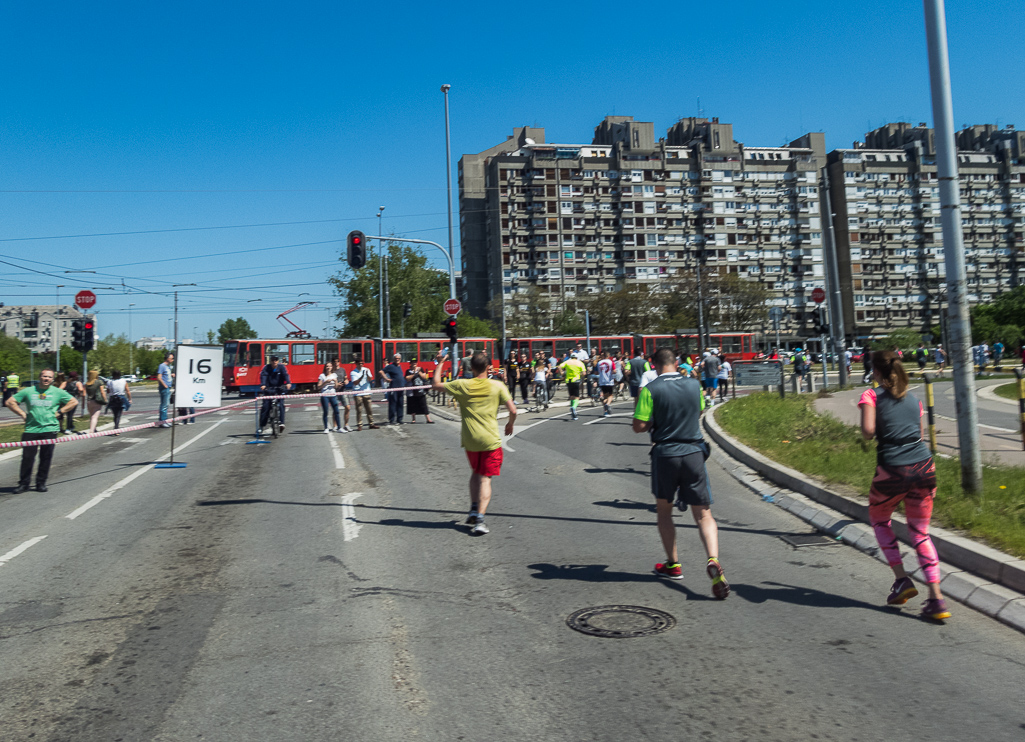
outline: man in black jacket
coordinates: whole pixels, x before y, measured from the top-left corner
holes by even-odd
[[[280,363],[278,356],[270,356],[270,363],[264,366],[260,375],[260,391],[272,396],[285,394],[291,387],[290,378],[286,367]],[[266,425],[270,414],[271,404],[276,402],[279,410],[279,432],[283,432],[285,428],[285,406],[283,400],[267,400],[263,401],[261,409],[259,425],[261,432]]]

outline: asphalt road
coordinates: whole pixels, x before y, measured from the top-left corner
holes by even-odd
[[[443,421],[331,436],[321,433],[319,412],[300,406],[289,413],[287,434],[266,445],[244,445],[253,426],[249,414],[214,414],[175,432],[185,469],[153,469],[148,465],[170,448],[167,430],[59,445],[49,493],[0,494],[0,739],[7,740],[401,740],[838,739],[1020,740],[1025,734],[1025,643],[1019,634],[961,605],[946,625],[925,624],[912,613],[881,607],[890,581],[886,568],[858,552],[840,545],[793,549],[779,535],[811,529],[748,492],[710,462],[725,567],[735,592],[726,602],[712,600],[696,530],[681,517],[682,584],[659,581],[649,572],[661,554],[648,492],[646,439],[631,432],[625,405],[605,420],[588,408],[575,424],[556,407],[548,420],[527,414],[509,444],[484,537],[472,538],[464,525],[468,471],[455,423]],[[674,614],[678,624],[663,635],[603,640],[570,630],[564,620],[577,609],[610,604],[644,605]],[[16,458],[0,460],[0,482],[16,483]]]

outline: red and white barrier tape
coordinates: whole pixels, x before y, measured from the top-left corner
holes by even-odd
[[[194,418],[199,416],[242,407],[252,405],[254,400],[246,400],[236,403],[154,422],[98,432],[63,436],[52,439],[0,443],[0,449],[24,448],[34,446],[51,445],[69,442],[110,436],[126,432],[132,432],[161,426],[165,423],[172,423]],[[268,395],[255,397],[256,401],[281,399],[285,400],[292,399],[319,398],[326,395],[318,393],[302,394]],[[338,392],[337,395],[367,396],[377,393],[387,393],[390,389],[375,388],[370,390]],[[413,387],[402,387],[403,391]]]

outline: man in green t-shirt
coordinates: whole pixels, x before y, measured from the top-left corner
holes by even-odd
[[[65,391],[53,386],[54,374],[51,369],[43,369],[38,384],[19,390],[6,401],[5,405],[24,420],[25,426],[21,441],[55,440],[58,434],[60,415],[66,414],[77,406],[75,398]],[[13,493],[18,494],[28,491],[34,462],[38,451],[40,461],[36,477],[36,489],[40,492],[47,492],[46,484],[55,446],[51,444],[24,447],[20,470],[19,483]]]
[[[587,374],[587,369],[584,363],[575,356],[571,355],[568,359],[559,364],[559,368],[563,370],[570,402],[571,416],[574,421],[578,418],[577,411],[581,388],[581,380]]]
[[[504,404],[510,413],[505,428],[506,436],[512,435],[517,409],[507,386],[499,381],[488,378],[489,361],[483,352],[473,352],[470,362],[473,378],[441,382],[443,357],[439,351],[432,381],[432,390],[445,392],[453,397],[459,405],[461,416],[461,445],[465,449],[472,471],[469,484],[471,507],[466,524],[473,526],[471,533],[476,536],[487,534],[489,530],[483,520],[491,498],[491,478],[500,474],[502,459],[502,443],[497,424],[497,413],[500,405]]]

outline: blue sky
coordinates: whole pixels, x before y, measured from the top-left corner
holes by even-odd
[[[97,291],[100,332],[127,332],[130,303],[133,335],[169,335],[172,284],[181,283],[180,310],[180,337],[215,328],[227,317],[246,316],[262,336],[279,335],[276,314],[303,300],[318,306],[291,316],[317,335],[340,303],[327,286],[350,228],[376,232],[376,211],[384,205],[384,232],[446,243],[443,83],[450,83],[453,158],[497,144],[521,124],[545,126],[548,142],[586,142],[602,116],[614,113],[654,122],[657,133],[698,109],[733,124],[736,139],[752,145],[779,145],[807,131],[825,131],[828,148],[844,147],[887,120],[932,121],[921,1],[886,2],[749,2],[645,7],[564,3],[524,6],[471,3],[428,4],[268,3],[8,3],[0,7],[0,257],[0,266],[0,300],[8,304],[53,303],[57,283],[64,298],[80,288],[116,287]],[[949,1],[947,7],[956,124],[1025,124],[1025,46],[1021,0]]]

